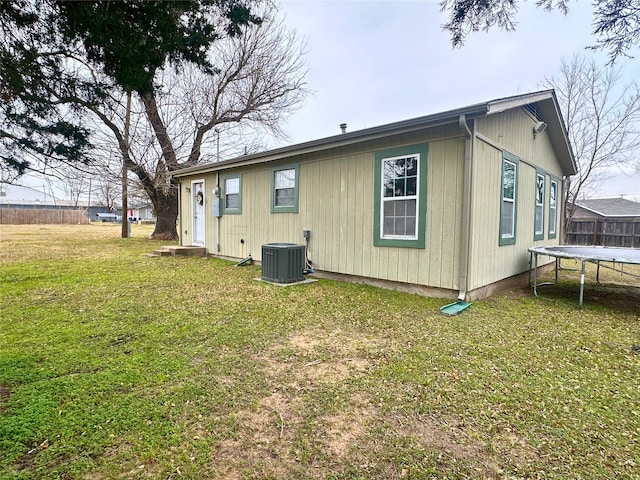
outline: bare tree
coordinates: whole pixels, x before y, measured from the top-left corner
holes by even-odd
[[[640,147],[640,92],[637,82],[620,85],[620,70],[611,66],[601,68],[593,61],[576,55],[569,61],[563,60],[559,76],[546,77],[541,84],[546,88],[555,88],[576,160],[578,173],[567,184],[566,196],[565,225],[570,221],[575,210],[575,201],[597,190],[599,184],[621,165],[632,165]]]
[[[73,206],[78,207],[80,199],[83,195],[87,194],[89,190],[89,178],[85,173],[70,166],[67,166],[62,169],[58,169],[58,174],[62,176],[63,180],[61,186],[67,200],[70,201]]]
[[[110,211],[114,211],[117,204],[117,199],[119,198],[121,190],[121,186],[111,178],[103,177],[98,182],[96,189],[96,194],[99,202]]]
[[[243,34],[217,41],[210,52],[211,62],[222,66],[217,73],[206,73],[199,69],[185,65],[177,72],[168,68],[157,72],[154,83],[154,90],[133,97],[137,100],[132,108],[128,143],[124,137],[125,92],[114,92],[101,108],[75,99],[91,111],[102,126],[116,142],[121,157],[153,204],[157,214],[156,227],[152,236],[161,239],[177,239],[176,223],[177,215],[177,185],[170,175],[173,170],[216,159],[218,134],[228,138],[251,127],[276,136],[281,136],[280,121],[300,105],[306,95],[305,82],[306,69],[303,60],[303,47],[292,33],[270,14],[264,14],[262,23],[248,28]]]

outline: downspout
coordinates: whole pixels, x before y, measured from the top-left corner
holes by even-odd
[[[567,212],[568,204],[567,206],[570,184],[570,176],[566,175],[562,176],[561,203],[561,218],[558,235],[559,240],[559,244],[568,244],[568,240],[566,236],[566,230],[568,221]]]
[[[473,144],[474,136],[468,126],[465,115],[460,115],[459,120],[459,126],[466,134],[465,146],[463,197],[462,222],[461,243],[459,274],[459,290],[458,300],[466,300],[468,284],[469,254],[470,244],[471,218],[471,200],[472,178]]]

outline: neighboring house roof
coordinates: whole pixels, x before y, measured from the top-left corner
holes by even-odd
[[[38,205],[56,205],[61,203],[54,198],[54,197],[43,192],[30,187],[23,186],[4,183],[0,183],[0,203],[3,204]]]
[[[190,167],[174,171],[173,176],[180,177],[198,173],[205,173],[238,166],[273,161],[287,156],[296,155],[324,150],[427,128],[459,122],[461,116],[470,119],[500,113],[511,109],[535,104],[540,116],[548,126],[547,133],[565,176],[576,174],[576,164],[554,90],[547,90],[493,100],[439,113],[342,134],[253,154],[246,155],[224,161]]]
[[[622,198],[604,198],[602,199],[588,199],[577,201],[576,205],[596,214],[605,217],[640,217],[640,203]]]

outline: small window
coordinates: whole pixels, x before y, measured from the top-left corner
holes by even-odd
[[[231,214],[242,214],[242,179],[241,175],[228,175],[222,177],[223,197],[224,205],[223,203],[224,213]]]
[[[272,171],[272,196],[271,213],[281,212],[298,213],[298,176],[299,170],[297,165],[294,166],[288,166],[277,168]]]
[[[548,238],[551,239],[556,238],[557,220],[558,182],[558,180],[552,178],[550,182],[549,209],[549,225]]]
[[[544,239],[544,219],[545,197],[545,190],[546,174],[538,170],[536,172],[535,195],[535,209],[534,232],[534,240],[540,240]]]
[[[502,173],[501,202],[500,233],[499,245],[506,245],[515,244],[516,239],[517,211],[517,191],[518,169],[518,158],[512,155],[507,152],[503,152]]]
[[[417,145],[376,152],[374,232],[374,246],[393,246],[415,248],[424,248],[425,242],[426,176],[427,145]]]

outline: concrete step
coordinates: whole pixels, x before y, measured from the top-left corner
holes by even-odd
[[[206,257],[206,250],[204,247],[182,246],[164,246],[148,255],[151,256],[191,256]]]
[[[167,247],[173,251],[173,255],[180,256],[195,256],[202,257],[206,256],[206,250],[204,247],[182,246],[178,246],[174,247]]]

